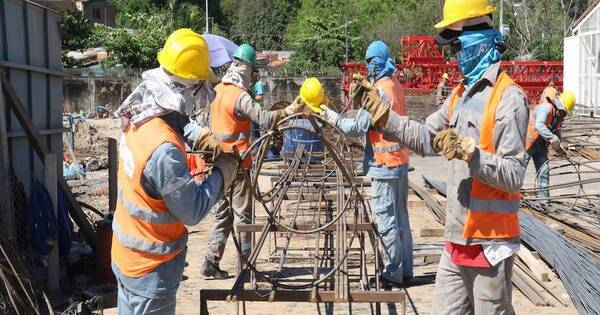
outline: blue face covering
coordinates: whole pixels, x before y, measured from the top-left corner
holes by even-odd
[[[368,47],[366,55],[368,73],[369,77],[376,81],[384,77],[392,75],[396,69],[396,66],[394,62],[389,56],[389,49],[386,44],[380,41],[375,41]]]
[[[465,77],[466,81],[466,85],[471,86],[481,78],[489,66],[501,60],[501,54],[496,45],[502,41],[502,37],[501,33],[495,30],[485,30],[483,31],[469,31],[463,32],[459,39],[462,46],[462,50],[455,54],[455,58],[459,65],[461,72]]]

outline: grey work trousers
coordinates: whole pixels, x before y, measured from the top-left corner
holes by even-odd
[[[212,232],[209,238],[206,258],[218,266],[223,255],[229,235],[232,231],[235,223],[250,224],[252,213],[252,193],[247,182],[249,177],[240,175],[235,184],[233,190],[232,202],[233,214],[230,210],[228,206],[221,207],[216,211]],[[240,242],[243,257],[249,257],[251,246],[251,233],[241,233]]]
[[[512,304],[512,270],[515,256],[509,257],[494,267],[486,268],[468,267],[458,266],[451,262],[449,254],[444,249],[437,272],[432,315],[514,315]]]

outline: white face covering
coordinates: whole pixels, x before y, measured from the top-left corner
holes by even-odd
[[[233,84],[243,89],[249,90],[249,89],[253,82],[253,69],[252,65],[242,61],[238,60],[234,60],[228,69],[221,82]]]
[[[215,96],[215,92],[211,85],[206,81],[192,81],[183,79],[169,74],[159,67],[142,73],[143,82],[132,92],[115,113],[118,116],[123,116],[130,119],[133,125],[139,125],[155,117],[161,116],[170,112],[176,111],[185,116],[189,116],[207,106],[211,103]]]

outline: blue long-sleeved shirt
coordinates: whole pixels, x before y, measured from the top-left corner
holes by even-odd
[[[384,165],[377,166],[375,160],[372,146],[368,132],[371,124],[370,120],[370,116],[368,112],[364,110],[359,110],[355,118],[342,118],[337,120],[336,127],[346,135],[354,138],[363,137],[365,142],[365,152],[363,162],[363,172],[368,176],[378,179],[392,179],[407,175],[408,169],[408,165],[404,165],[400,167],[390,169]]]
[[[551,114],[552,109],[551,107],[552,105],[548,103],[544,103],[537,106],[536,107],[533,114],[535,119],[535,127],[539,135],[549,142],[551,142],[558,138],[558,136],[552,133],[552,132],[548,127],[546,123],[549,115]]]
[[[153,153],[147,162],[143,172],[142,185],[148,195],[164,200],[170,212],[182,222],[187,225],[195,225],[205,218],[217,201],[221,199],[223,192],[223,180],[220,170],[215,170],[203,183],[197,183],[190,174],[185,156],[173,143],[162,143]],[[113,263],[113,270],[116,276],[128,290],[145,297],[154,298],[162,298],[175,294],[180,282],[185,262],[186,250],[174,259],[161,265],[148,275],[138,278],[125,277]],[[183,135],[184,126],[190,121],[175,112],[162,117],[168,124]],[[198,132],[185,133],[192,136]]]

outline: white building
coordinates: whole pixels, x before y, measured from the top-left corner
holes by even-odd
[[[564,55],[564,89],[572,91],[577,95],[578,113],[582,115],[589,115],[592,111],[596,117],[600,117],[600,0],[596,0],[572,26],[572,30],[573,36],[565,38]]]

